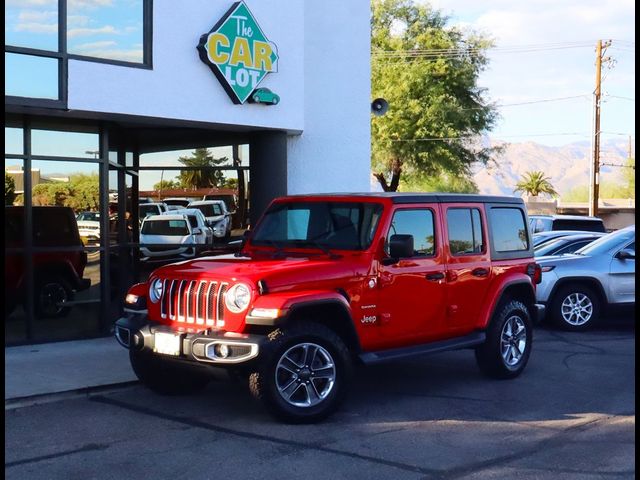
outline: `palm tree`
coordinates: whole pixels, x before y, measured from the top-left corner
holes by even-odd
[[[206,148],[197,148],[190,157],[179,157],[178,161],[186,167],[199,167],[198,169],[182,170],[179,176],[179,181],[182,187],[194,189],[212,187],[219,187],[225,177],[221,171],[212,169],[206,167],[216,167],[229,161],[226,157],[216,159]]]
[[[531,196],[537,196],[541,193],[545,193],[551,196],[558,195],[558,193],[554,188],[550,182],[550,178],[546,177],[542,171],[531,171],[525,173],[522,178],[516,185],[514,192],[524,192]]]

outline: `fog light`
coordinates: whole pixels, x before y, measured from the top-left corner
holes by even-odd
[[[225,344],[217,344],[215,348],[216,356],[220,357],[221,358],[226,358],[229,356],[230,350],[229,352],[229,347]]]
[[[135,304],[137,303],[139,298],[137,295],[131,294],[127,294],[125,300],[126,303],[129,304]]]

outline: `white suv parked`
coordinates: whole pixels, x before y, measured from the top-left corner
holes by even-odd
[[[166,259],[174,257],[186,259],[195,257],[201,245],[206,245],[207,234],[200,228],[192,226],[188,215],[180,212],[167,212],[161,215],[154,215],[146,217],[143,221],[140,230],[140,251],[142,256],[141,260],[146,261],[153,259]]]
[[[168,211],[162,214],[165,215],[170,215],[181,214],[187,216],[194,235],[198,236],[198,244],[203,244],[207,245],[213,243],[213,229],[209,226],[206,218],[200,210],[193,208],[181,208],[180,210]]]
[[[225,240],[229,238],[231,234],[231,213],[227,210],[225,202],[222,200],[204,200],[202,201],[194,201],[189,204],[189,209],[197,209],[201,211],[207,219],[208,223],[213,229],[213,234],[215,238],[224,238]]]

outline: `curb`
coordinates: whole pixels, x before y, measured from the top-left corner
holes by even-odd
[[[94,395],[115,392],[141,384],[138,380],[96,386],[86,387],[58,392],[39,394],[21,397],[10,398],[5,400],[5,411],[11,410],[43,404],[51,403],[64,400],[82,398],[88,398]]]

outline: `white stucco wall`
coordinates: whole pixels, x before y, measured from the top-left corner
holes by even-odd
[[[234,105],[208,66],[200,60],[196,47],[202,34],[208,33],[232,5],[231,0],[190,0],[183,2],[172,0],[153,0],[153,69],[149,70],[74,60],[69,61],[69,93],[68,104],[70,109],[115,113],[248,126],[267,127],[300,131],[304,126],[303,84],[304,72],[304,2],[297,0],[271,0],[267,1],[247,0],[247,4],[267,38],[277,45],[279,57],[278,72],[267,75],[260,85],[280,94],[281,102],[274,106],[254,104]]]
[[[209,32],[232,4],[232,0],[190,0],[178,3],[173,0],[153,0],[153,69],[149,70],[74,60],[69,60],[69,109],[115,113],[245,126],[267,127],[304,133],[288,137],[288,162],[287,181],[289,193],[370,191],[370,0],[245,0],[267,38],[277,45],[279,57],[278,72],[268,75],[260,85],[280,94],[281,102],[275,106],[233,103],[207,65],[200,60],[196,48],[201,34]]]
[[[289,137],[289,151],[288,190],[290,194],[317,192],[367,192],[370,188],[370,0],[334,0],[312,1],[306,0],[305,5],[305,55],[304,59],[305,77],[304,93],[305,115],[305,128],[302,135]]]

